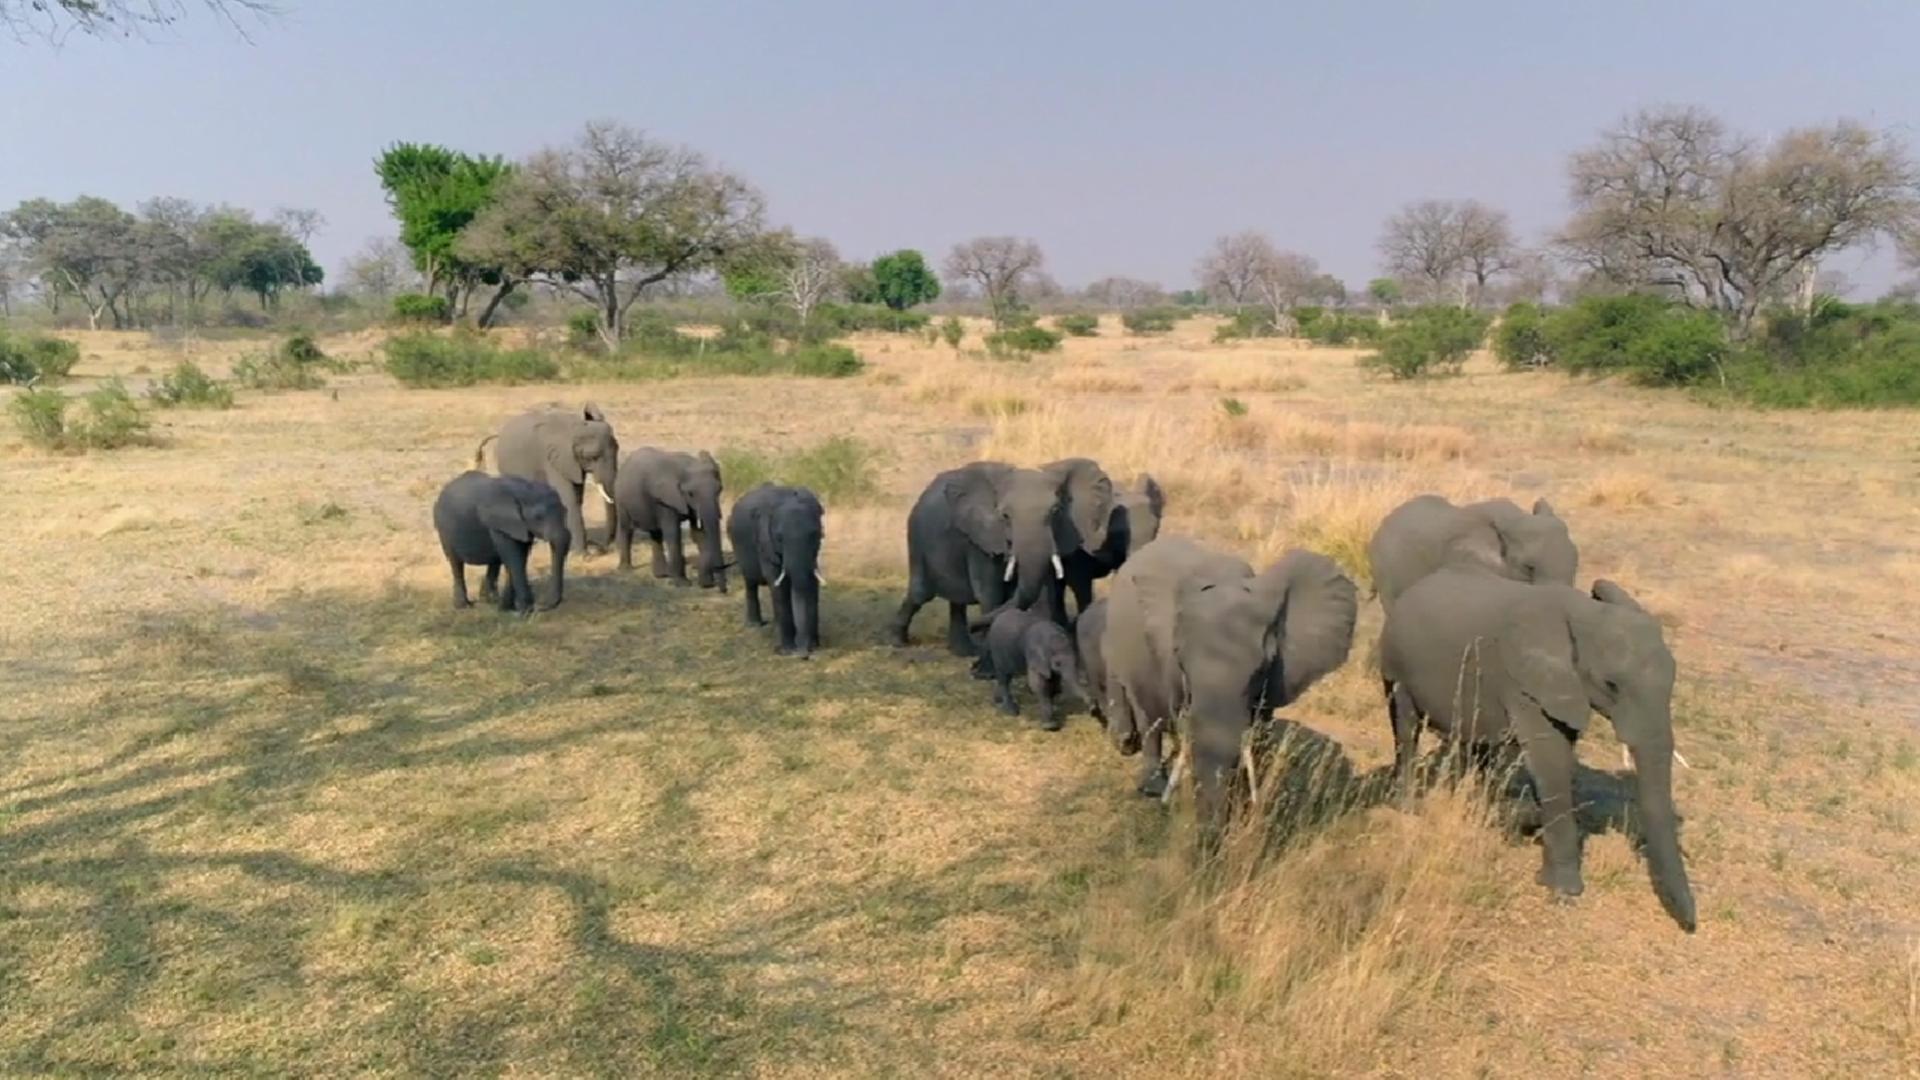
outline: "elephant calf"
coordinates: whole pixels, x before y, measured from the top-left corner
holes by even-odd
[[[535,605],[527,573],[528,555],[535,537],[548,541],[552,557],[553,595],[541,609],[555,608],[562,602],[565,563],[572,538],[567,522],[567,509],[558,494],[547,484],[512,476],[494,477],[478,471],[467,471],[446,484],[434,503],[433,518],[443,552],[453,573],[453,606],[463,609],[471,606],[465,579],[466,565],[486,566],[481,598],[498,599],[501,610],[528,613]],[[509,578],[508,590],[498,591],[498,573],[504,564]]]
[[[987,629],[979,663],[994,682],[994,704],[1006,715],[1019,715],[1011,679],[1024,674],[1037,699],[1040,726],[1047,731],[1059,730],[1062,724],[1055,710],[1055,701],[1063,689],[1083,701],[1089,700],[1082,683],[1073,640],[1047,613],[1007,607],[996,613]]]
[[[1424,577],[1447,566],[1471,566],[1495,576],[1521,581],[1572,585],[1577,571],[1578,553],[1565,524],[1544,499],[1537,500],[1529,513],[1507,499],[1494,499],[1457,507],[1440,495],[1421,495],[1402,504],[1386,516],[1369,542],[1368,550],[1375,590],[1384,607],[1390,607],[1400,594]]]
[[[1519,745],[1541,808],[1543,856],[1539,882],[1566,896],[1582,893],[1580,836],[1572,802],[1577,740],[1595,710],[1608,718],[1632,756],[1637,776],[1637,806],[1655,891],[1667,912],[1689,933],[1695,929],[1695,906],[1680,850],[1671,783],[1674,748],[1671,708],[1676,667],[1658,621],[1613,582],[1596,580],[1590,594],[1566,585],[1515,583],[1462,567],[1431,574],[1411,586],[1389,609],[1381,643],[1382,670],[1396,747],[1396,765],[1404,784],[1413,768],[1422,723],[1457,741],[1483,746]]]
[[[820,643],[819,620],[820,589],[825,580],[818,563],[823,539],[823,507],[814,493],[805,488],[762,484],[736,502],[727,521],[727,531],[746,594],[746,623],[756,627],[764,624],[758,589],[767,585],[772,598],[780,654],[807,658]]]
[[[613,491],[616,523],[615,539],[620,569],[632,569],[631,548],[635,532],[647,534],[652,546],[652,573],[655,578],[670,578],[677,586],[688,586],[681,524],[688,522],[699,550],[698,579],[699,587],[727,591],[725,572],[727,565],[722,554],[720,502],[723,487],[720,467],[708,451],[690,454],[643,446],[630,454],[620,466]]]

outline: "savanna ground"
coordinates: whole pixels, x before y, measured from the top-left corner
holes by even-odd
[[[1767,414],[1710,408],[1682,397],[1471,366],[1461,379],[1401,386],[1363,377],[1349,352],[1258,342],[1214,346],[1197,320],[1162,338],[1124,338],[1114,322],[1031,364],[994,363],[896,337],[860,340],[869,370],[850,380],[748,379],[409,392],[370,372],[334,377],[328,391],[244,395],[235,411],[161,413],[162,447],[51,457],[0,434],[5,768],[0,789],[0,1071],[779,1076],[1434,1075],[1899,1075],[1920,1069],[1920,431],[1910,414]],[[986,688],[944,652],[941,605],[925,609],[904,652],[877,640],[902,585],[904,511],[933,472],[981,456],[1035,463],[1071,453],[1097,456],[1119,480],[1150,469],[1169,491],[1168,526],[1261,559],[1301,542],[1355,565],[1374,523],[1408,494],[1547,496],[1570,522],[1590,576],[1621,579],[1665,620],[1680,663],[1677,793],[1702,924],[1690,938],[1664,917],[1623,834],[1588,839],[1586,897],[1560,906],[1532,884],[1536,848],[1489,825],[1477,799],[1453,794],[1335,814],[1268,861],[1195,885],[1179,818],[1131,794],[1131,770],[1083,715],[1050,735],[992,713]],[[587,398],[606,407],[625,443],[785,454],[849,433],[880,450],[879,495],[829,505],[824,653],[786,662],[740,624],[740,599],[614,574],[610,557],[573,560],[566,605],[526,621],[452,610],[427,506],[500,419],[532,403]],[[1388,760],[1390,737],[1366,658],[1380,615],[1368,602],[1351,663],[1289,712],[1368,771]],[[182,347],[85,334],[81,377],[165,369]],[[1599,720],[1581,750],[1596,779],[1620,771],[1619,747]],[[237,346],[200,344],[195,358],[218,372]]]

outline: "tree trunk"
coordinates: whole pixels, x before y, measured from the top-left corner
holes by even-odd
[[[504,300],[516,287],[518,282],[508,277],[494,293],[485,306],[477,321],[478,327],[482,329],[490,328],[499,307]]]

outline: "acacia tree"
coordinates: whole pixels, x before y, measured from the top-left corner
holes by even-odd
[[[473,292],[484,284],[495,289],[477,320],[481,327],[489,326],[500,305],[522,280],[499,263],[465,257],[457,246],[464,230],[495,201],[512,168],[499,157],[473,156],[436,145],[398,143],[386,149],[375,162],[375,169],[400,228],[400,240],[411,252],[429,293],[446,292],[450,316],[464,316]]]
[[[1920,214],[1920,170],[1896,138],[1851,121],[1793,130],[1767,143],[1731,134],[1718,119],[1698,108],[1645,109],[1626,118],[1568,164],[1575,214],[1560,240],[1565,251],[1602,279],[1622,286],[1665,288],[1689,304],[1723,314],[1739,337],[1747,335],[1762,304],[1791,292],[1809,266],[1827,255],[1885,236],[1910,235]]]
[[[955,245],[946,260],[944,268],[948,278],[977,285],[987,302],[996,325],[1005,326],[1019,307],[1023,287],[1030,287],[1040,278],[1044,264],[1043,254],[1035,241],[1007,236],[979,238]]]
[[[579,295],[594,305],[599,336],[610,351],[618,347],[629,308],[651,288],[718,268],[728,256],[754,242],[763,233],[764,199],[751,185],[690,149],[659,142],[620,124],[594,123],[569,148],[541,151],[516,169],[501,188],[497,199],[474,220],[456,244],[456,253],[472,262],[500,266],[507,273]]]
[[[1216,302],[1224,300],[1237,308],[1249,302],[1254,296],[1256,280],[1262,266],[1274,252],[1273,244],[1262,234],[1250,230],[1218,238],[1211,249],[1198,261],[1195,272],[1202,289]]]
[[[418,276],[413,267],[411,253],[396,239],[383,237],[370,240],[345,266],[345,285],[354,292],[383,303],[397,294],[417,287]]]
[[[1428,300],[1457,297],[1463,305],[1477,302],[1493,276],[1510,268],[1516,256],[1516,245],[1506,213],[1471,200],[1422,200],[1405,206],[1386,221],[1378,246],[1387,270],[1417,285]]]
[[[1263,248],[1252,262],[1251,298],[1268,308],[1274,327],[1289,332],[1293,325],[1292,310],[1299,305],[1327,298],[1332,279],[1320,273],[1317,261],[1303,254],[1275,249],[1261,238]]]
[[[102,315],[112,313],[116,327],[125,321],[119,302],[138,281],[142,266],[138,221],[111,201],[84,195],[65,205],[45,199],[28,200],[0,219],[0,237],[18,246],[26,266],[57,296],[72,296],[80,301],[87,313],[90,328],[98,329]]]
[[[873,297],[893,310],[899,311],[937,299],[942,291],[938,278],[926,264],[923,255],[915,249],[901,249],[874,259],[868,269],[871,279]]]

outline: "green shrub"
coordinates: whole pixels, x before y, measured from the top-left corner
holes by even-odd
[[[794,350],[788,356],[793,374],[802,376],[832,378],[848,377],[859,374],[865,367],[864,361],[853,349],[839,345],[813,345]]]
[[[65,379],[81,356],[77,344],[64,339],[41,335],[13,337],[0,328],[0,382],[24,385],[37,381],[51,381]]]
[[[1621,374],[1644,385],[1684,386],[1719,379],[1730,349],[1724,326],[1716,316],[1650,295],[1589,297],[1544,318],[1542,332],[1550,362],[1574,373]]]
[[[1765,407],[1875,407],[1920,405],[1920,305],[1886,302],[1858,306],[1829,301],[1818,304],[1810,315],[1772,313],[1756,344],[1729,357],[1727,376],[1730,389],[1743,398]]]
[[[1301,328],[1301,335],[1317,344],[1337,347],[1357,343],[1372,343],[1379,339],[1382,328],[1376,319],[1349,312],[1334,312],[1321,315]]]
[[[727,448],[716,453],[728,490],[743,494],[764,482],[808,487],[830,505],[846,505],[875,497],[879,492],[878,468],[881,456],[874,448],[850,436],[834,436],[812,447],[777,457],[758,450]]]
[[[322,372],[343,370],[317,344],[309,334],[296,333],[287,338],[274,352],[244,357],[235,363],[232,372],[234,381],[246,388],[260,390],[305,390],[322,388],[327,384]]]
[[[234,406],[234,393],[231,386],[210,376],[191,361],[183,360],[167,374],[160,378],[148,392],[148,396],[157,406],[226,409]]]
[[[949,316],[939,324],[939,333],[941,337],[949,346],[957,351],[960,347],[964,339],[965,331],[964,326],[956,316]]]
[[[1035,352],[1050,352],[1058,349],[1064,338],[1062,334],[1034,325],[1029,325],[1000,330],[987,336],[985,341],[989,354],[999,358],[1022,359]]]
[[[68,403],[67,395],[57,390],[42,388],[28,388],[17,393],[8,404],[9,411],[22,435],[29,443],[48,449],[62,448],[65,440],[65,413]]]
[[[150,441],[150,420],[120,380],[112,378],[78,399],[78,413],[73,410],[75,400],[56,390],[41,388],[23,390],[9,404],[9,410],[26,440],[47,449],[64,450],[113,449]]]
[[[1384,371],[1395,379],[1410,379],[1458,372],[1472,352],[1484,339],[1489,319],[1482,313],[1448,305],[1431,305],[1414,309],[1398,320],[1380,336],[1376,351],[1359,359],[1363,367]]]
[[[1555,360],[1548,336],[1546,315],[1537,304],[1521,301],[1511,305],[1506,309],[1494,334],[1492,348],[1496,357],[1511,371],[1550,366]]]
[[[591,310],[577,310],[570,313],[565,322],[567,347],[579,351],[590,351],[600,348],[602,343],[599,333],[599,314]]]
[[[562,375],[558,363],[535,349],[502,349],[474,334],[458,334],[448,337],[423,332],[391,338],[385,343],[386,369],[397,381],[410,388],[453,387],[490,383],[510,385],[557,380]]]
[[[1237,418],[1247,415],[1249,409],[1245,402],[1235,397],[1225,397],[1220,400],[1220,405],[1224,414],[1228,416]]]
[[[827,304],[818,305],[812,313],[811,322],[814,326],[840,332],[876,331],[898,333],[919,333],[930,323],[931,317],[923,312],[896,309],[880,304]]]
[[[1083,337],[1098,336],[1098,317],[1090,314],[1067,314],[1056,318],[1055,323],[1058,330],[1070,336]]]
[[[1265,308],[1242,308],[1232,313],[1228,320],[1216,327],[1213,338],[1216,343],[1246,339],[1273,337],[1278,333],[1270,310]]]
[[[1181,314],[1178,309],[1165,307],[1150,307],[1127,312],[1122,315],[1122,324],[1129,333],[1143,335],[1168,332],[1173,329]]]
[[[404,293],[394,297],[391,306],[392,318],[399,322],[426,323],[445,323],[451,319],[451,304],[448,298],[443,296],[412,293]]]
[[[734,448],[723,448],[715,454],[726,489],[738,495],[742,495],[763,483],[774,482],[778,469],[778,463],[766,454],[760,451]]]

